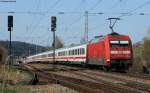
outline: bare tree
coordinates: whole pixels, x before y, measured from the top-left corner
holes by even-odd
[[[58,36],[56,36],[55,39],[55,47],[56,49],[64,47],[64,44]]]
[[[147,31],[147,35],[146,38],[150,39],[150,26]]]

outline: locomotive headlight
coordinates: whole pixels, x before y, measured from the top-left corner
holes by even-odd
[[[130,54],[130,51],[124,51],[121,53],[126,54]]]
[[[113,50],[109,53],[114,54],[130,54],[130,51],[129,50],[125,51],[121,51]]]
[[[118,54],[118,51],[112,51],[109,53],[114,54]]]

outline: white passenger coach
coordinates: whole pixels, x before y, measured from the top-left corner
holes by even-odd
[[[85,44],[81,45],[79,45],[77,46],[64,48],[56,49],[55,52],[55,61],[64,62],[80,62],[85,63],[86,61],[86,53],[87,45]],[[33,55],[26,58],[26,61],[27,63],[32,62],[52,62],[53,60],[53,50],[49,51]]]

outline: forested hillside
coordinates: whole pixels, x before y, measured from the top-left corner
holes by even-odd
[[[13,56],[28,56],[30,53],[30,55],[35,54],[41,52],[47,51],[48,49],[49,48],[37,45],[24,42],[16,41],[12,41],[12,50]],[[9,41],[0,41],[0,46],[5,47],[7,50],[8,52],[9,48]]]

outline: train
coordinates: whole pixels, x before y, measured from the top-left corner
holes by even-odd
[[[119,70],[126,71],[132,66],[133,60],[133,56],[132,43],[130,37],[126,35],[121,35],[115,32],[102,36],[98,36],[91,40],[87,43],[79,45],[73,46],[57,49],[56,48],[55,53],[53,51],[49,51],[33,55],[27,57],[26,60],[27,63],[32,62],[53,62],[54,60],[54,54],[55,54],[55,61],[58,62],[71,63],[89,65],[94,65],[99,66],[106,70],[106,71],[113,70]]]

